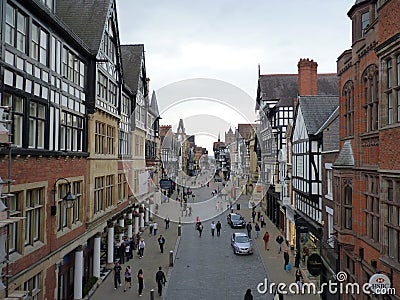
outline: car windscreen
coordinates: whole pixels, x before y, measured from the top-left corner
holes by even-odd
[[[241,219],[241,216],[239,215],[231,215],[231,219],[237,221]]]
[[[246,236],[236,236],[236,239],[235,239],[237,243],[247,243],[249,242],[249,238]]]

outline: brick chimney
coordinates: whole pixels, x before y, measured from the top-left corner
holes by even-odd
[[[317,82],[317,68],[318,64],[312,60],[311,60],[307,59],[300,59],[298,66],[298,92],[300,96],[313,95],[318,95]]]

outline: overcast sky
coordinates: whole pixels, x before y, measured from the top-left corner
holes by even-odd
[[[223,122],[215,122],[215,128],[203,136],[208,136],[207,146],[216,135],[236,126],[240,122],[253,123],[256,118],[254,110],[259,63],[263,74],[297,73],[297,64],[300,58],[310,58],[317,62],[319,74],[336,72],[336,59],[343,51],[351,47],[351,21],[346,15],[356,0],[247,0],[204,0],[200,1],[178,0],[149,0],[143,1],[117,0],[117,9],[121,44],[134,44],[143,43],[145,48],[147,74],[150,79],[150,88],[156,91],[160,110],[162,117],[161,124],[169,124],[176,126],[180,118],[184,119],[188,131],[204,132],[196,115],[200,108],[208,107],[212,118],[217,118]],[[228,91],[227,95],[234,93],[242,100],[230,100],[236,97],[227,96],[223,100],[217,90]],[[179,91],[192,89],[195,82],[199,84],[195,92],[176,95]],[[227,111],[240,111],[244,114],[243,118],[235,116]],[[211,82],[210,88],[203,86],[205,82]],[[216,105],[210,104],[210,99],[216,99]],[[174,101],[183,105],[171,105]],[[248,95],[243,97],[241,89]],[[199,81],[195,78],[203,78],[208,79]],[[173,93],[174,97],[168,100]]]

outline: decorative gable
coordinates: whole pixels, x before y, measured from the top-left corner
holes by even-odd
[[[298,111],[297,116],[295,122],[293,134],[292,142],[295,142],[301,140],[306,140],[309,138],[308,135],[306,125],[301,111],[301,107],[298,107]]]

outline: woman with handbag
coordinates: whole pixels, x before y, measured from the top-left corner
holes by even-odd
[[[131,269],[129,265],[126,268],[124,276],[125,278],[125,283],[124,292],[126,292],[128,284],[130,289],[132,285],[131,280],[132,275],[131,273]]]

